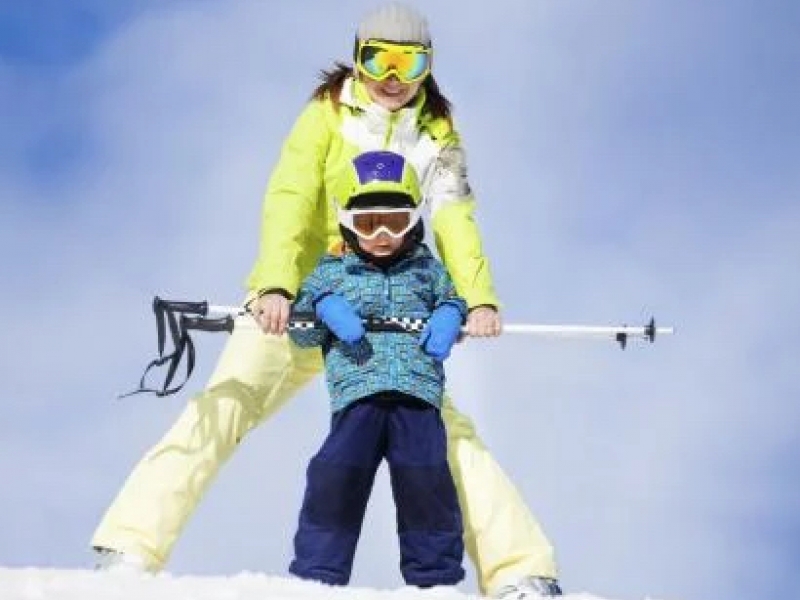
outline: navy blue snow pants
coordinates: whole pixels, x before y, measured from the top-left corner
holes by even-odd
[[[295,557],[288,570],[296,576],[333,585],[346,585],[349,581],[357,543],[376,472],[383,457],[387,460],[396,510],[401,559],[400,569],[406,584],[424,587],[455,584],[463,579],[463,525],[455,488],[446,457],[446,435],[440,413],[433,405],[400,394],[389,393],[371,396],[333,414],[331,430],[318,453],[311,459],[307,472],[307,485],[294,541]]]

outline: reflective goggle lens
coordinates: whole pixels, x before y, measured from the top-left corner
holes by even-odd
[[[362,73],[375,80],[381,81],[393,74],[401,81],[405,83],[412,83],[424,79],[430,71],[430,49],[423,46],[389,44],[378,42],[365,42],[360,45],[358,56],[358,66]]]
[[[353,227],[358,234],[364,237],[368,237],[376,234],[381,228],[385,228],[390,234],[398,237],[403,235],[410,229],[412,210],[407,211],[386,213],[376,212],[361,212],[353,214]]]

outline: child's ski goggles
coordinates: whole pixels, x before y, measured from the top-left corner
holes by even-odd
[[[361,238],[370,240],[376,238],[380,233],[384,232],[395,238],[401,238],[411,231],[421,218],[422,212],[422,205],[415,208],[376,208],[347,210],[337,207],[338,222]]]
[[[418,44],[400,44],[375,40],[358,41],[356,56],[356,64],[359,71],[371,79],[378,81],[382,81],[394,74],[402,83],[413,83],[421,81],[427,77],[431,69],[431,48]]]

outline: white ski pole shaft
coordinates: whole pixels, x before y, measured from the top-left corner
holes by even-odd
[[[656,336],[673,334],[675,330],[671,327],[656,327],[653,319],[647,326],[601,326],[510,323],[503,325],[502,332],[506,333],[561,337],[611,337],[618,341],[631,337],[648,339],[653,341]],[[208,305],[208,314],[229,315],[235,317],[250,315],[241,307],[213,305]],[[240,324],[255,325],[253,320],[239,320]],[[466,327],[463,331],[466,333]]]
[[[656,327],[652,329],[648,326],[601,326],[567,325],[525,324],[512,324],[503,324],[503,332],[538,335],[546,335],[570,337],[604,337],[620,335],[626,335],[634,337],[650,337],[651,333],[657,335],[674,334],[674,327]]]
[[[249,314],[244,307],[238,306],[214,305],[209,305],[207,309],[209,315],[231,316],[235,317]]]

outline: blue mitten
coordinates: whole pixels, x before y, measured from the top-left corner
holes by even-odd
[[[328,294],[320,299],[315,306],[316,314],[325,324],[337,338],[346,343],[353,344],[362,339],[366,333],[360,317],[351,305],[344,297],[336,294]]]
[[[433,311],[419,339],[419,343],[425,353],[442,362],[449,357],[452,347],[459,338],[463,321],[462,313],[454,304],[444,303]]]

